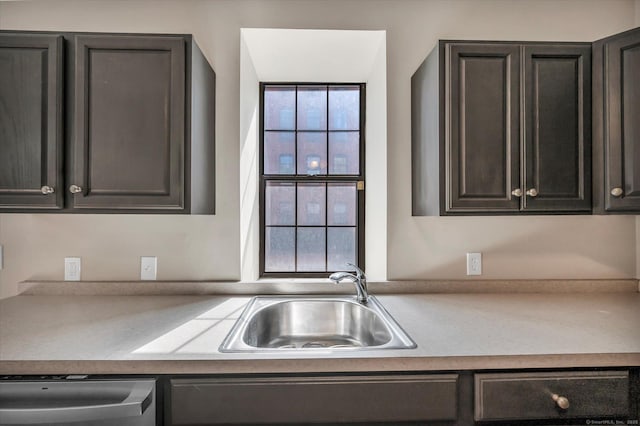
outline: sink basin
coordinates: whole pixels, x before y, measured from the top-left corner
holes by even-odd
[[[220,347],[220,352],[265,352],[331,350],[359,350],[416,348],[415,344],[374,297],[370,297],[366,306],[359,303],[352,297],[285,297],[257,296],[252,299]]]

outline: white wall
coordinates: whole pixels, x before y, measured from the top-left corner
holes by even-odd
[[[259,80],[244,37],[241,39],[240,78],[240,203],[241,209],[240,213],[241,259],[241,277],[246,280],[256,280],[259,275],[259,208],[258,179],[259,168],[258,161],[258,149],[259,129],[258,117],[259,113]]]
[[[637,0],[520,0],[422,0],[327,0],[319,2],[300,0],[131,0],[126,2],[74,0],[43,0],[24,2],[0,2],[0,29],[194,33],[217,73],[216,155],[217,159],[217,213],[213,217],[68,215],[2,215],[0,240],[10,255],[1,276],[0,296],[15,294],[17,282],[26,279],[61,279],[64,256],[83,256],[83,279],[135,279],[138,275],[138,255],[158,255],[159,261],[158,279],[238,279],[240,275],[240,158],[242,139],[240,132],[240,27],[387,30],[387,104],[388,174],[387,265],[389,278],[464,278],[464,253],[469,250],[484,251],[484,278],[630,278],[636,274],[636,218],[583,216],[446,218],[411,218],[410,149],[410,77],[439,38],[592,41],[633,27],[637,21]]]
[[[635,26],[640,26],[640,0],[635,0]]]

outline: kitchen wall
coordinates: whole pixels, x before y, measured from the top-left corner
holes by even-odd
[[[640,216],[636,216],[636,254],[637,258],[636,263],[636,278],[640,279]],[[640,282],[639,283],[639,291],[640,289]]]
[[[2,292],[2,288],[4,288],[3,283],[3,269],[0,269],[0,299]],[[0,244],[1,246],[3,241],[2,234],[2,216],[0,213]],[[2,258],[1,260],[0,258],[0,264],[2,264],[4,260],[4,253],[3,251]]]
[[[411,216],[410,149],[410,77],[439,38],[506,40],[546,40],[591,41],[638,25],[640,0],[329,0],[312,2],[303,0],[135,0],[125,1],[64,0],[0,1],[0,29],[75,31],[193,33],[218,74],[216,107],[217,207],[216,216],[56,215],[0,214],[0,244],[5,245],[5,269],[0,272],[0,298],[15,294],[17,282],[27,279],[62,279],[64,256],[82,256],[84,280],[133,280],[139,276],[139,255],[158,255],[158,278],[164,280],[236,280],[241,278],[240,253],[240,28],[291,28],[387,30],[387,81],[388,199],[387,232],[387,278],[396,279],[465,278],[465,252],[483,251],[484,278],[632,278],[640,273],[640,218],[631,216],[571,216],[423,218]]]
[[[640,279],[640,216],[636,216],[636,254],[637,258],[636,263],[636,278]],[[635,0],[635,25],[636,27],[640,26],[640,0]],[[639,284],[639,291],[640,289],[640,282]]]

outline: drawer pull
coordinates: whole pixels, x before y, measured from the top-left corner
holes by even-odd
[[[46,185],[41,187],[41,193],[45,195],[51,194],[55,192],[54,188],[50,186]]]
[[[568,398],[564,397],[565,396],[560,396],[556,394],[552,394],[552,398],[556,403],[556,404],[560,409],[565,410],[569,408],[570,404]]]
[[[619,197],[623,195],[624,191],[623,189],[619,187],[616,187],[612,189],[610,193],[615,197]]]

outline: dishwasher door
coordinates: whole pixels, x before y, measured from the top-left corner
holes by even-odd
[[[119,426],[155,426],[156,405],[155,400],[155,380],[52,380],[36,381],[22,380],[20,381],[0,381],[0,426],[28,425]]]

